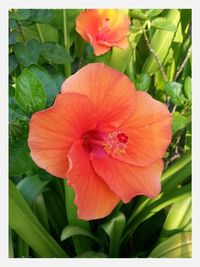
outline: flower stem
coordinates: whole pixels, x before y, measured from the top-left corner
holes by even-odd
[[[69,55],[70,52],[69,49],[70,51],[69,46],[69,36],[67,30],[67,13],[66,9],[63,9],[63,20],[64,36],[64,46],[66,50],[66,51]],[[71,67],[70,62],[69,64],[65,64],[64,66],[65,70],[65,74],[67,78],[68,77],[71,75]]]
[[[44,37],[41,30],[39,23],[36,23],[36,27],[38,32],[38,34],[42,43],[44,43],[45,42]]]

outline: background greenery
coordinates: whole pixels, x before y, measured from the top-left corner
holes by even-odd
[[[131,21],[129,36],[129,47],[125,50],[115,48],[102,56],[96,57],[93,52],[93,48],[78,35],[75,30],[75,19],[81,10],[63,10],[19,9],[9,11],[9,191],[9,257],[56,257],[60,258],[75,257],[191,257],[191,10],[164,10],[160,9],[140,10],[122,10],[130,15]],[[164,158],[165,168],[161,179],[162,185],[162,191],[158,197],[152,200],[142,196],[134,198],[131,202],[126,205],[120,203],[111,215],[103,219],[87,222],[76,219],[76,207],[73,203],[74,193],[66,184],[64,180],[56,178],[36,166],[30,157],[27,141],[29,122],[32,113],[51,106],[65,78],[90,62],[103,62],[124,73],[135,83],[137,90],[146,91],[156,99],[166,104],[173,115],[173,138]]]

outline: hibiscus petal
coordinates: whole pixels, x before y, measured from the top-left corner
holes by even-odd
[[[148,94],[144,92],[137,92],[136,108],[132,116],[121,125],[119,129],[128,136],[127,148],[124,154],[115,155],[111,155],[116,158],[134,165],[141,166],[146,166],[158,159],[163,157],[167,148],[171,141],[172,135],[172,126],[171,115],[166,106],[160,102],[154,99]]]
[[[160,183],[160,178],[163,168],[163,164],[162,160],[158,160],[152,163],[151,165],[144,167],[133,166],[133,165],[119,161],[109,156],[102,150],[101,152],[97,151],[91,154],[91,160],[94,168],[96,172],[99,176],[103,178],[112,191],[122,199],[124,203],[128,202],[137,195],[145,195],[151,198],[156,197],[159,193],[161,188]]]
[[[76,196],[75,203],[78,207],[78,218],[86,220],[90,220],[104,217],[111,213],[111,212],[118,203],[119,199],[109,188],[103,180],[103,179],[96,174],[92,166],[90,161],[88,152],[84,150],[81,141],[77,141],[77,142],[73,144],[69,152],[69,157],[72,164],[67,176],[69,180],[68,184],[72,186],[76,192]]]
[[[46,170],[53,175],[64,178],[68,169],[68,161],[67,154],[73,141],[80,137],[85,132],[89,129],[95,127],[95,111],[88,97],[75,93],[67,93],[58,95],[52,108],[34,113],[30,121],[30,128],[28,142],[31,152],[31,156],[38,166]]]
[[[62,93],[67,92],[78,92],[87,95],[91,100],[96,110],[99,127],[102,129],[107,126],[109,129],[109,126],[118,127],[126,119],[132,114],[135,107],[135,98],[136,92],[133,83],[129,80],[127,76],[107,66],[102,63],[93,63],[89,64],[81,69],[75,74],[71,76],[63,83],[62,88]]]
[[[96,39],[96,35],[99,27],[100,27],[101,23],[101,21],[99,13],[94,9],[88,9],[90,10],[83,11],[77,16],[76,21],[76,30],[85,40],[89,42],[90,41],[93,39]]]

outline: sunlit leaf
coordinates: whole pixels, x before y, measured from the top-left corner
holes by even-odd
[[[151,23],[151,26],[155,28],[168,31],[172,31],[172,32],[176,31],[176,27],[171,21],[164,17],[158,17],[154,19],[153,19]]]
[[[191,232],[188,232],[184,233],[179,233],[175,235],[172,236],[165,241],[161,243],[153,250],[149,256],[149,257],[158,258],[188,258],[192,257],[191,237]]]

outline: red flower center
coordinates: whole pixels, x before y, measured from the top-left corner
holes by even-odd
[[[103,21],[102,25],[97,32],[96,39],[97,37],[97,42],[102,45],[106,45],[107,43],[108,37],[108,33],[110,33],[109,23],[110,19],[109,18],[105,18]]]
[[[103,147],[106,152],[106,153],[111,154],[111,153],[118,154],[125,153],[127,145],[126,145],[128,141],[128,136],[124,133],[120,132],[116,132],[104,133],[96,131],[90,131],[83,135],[84,145],[84,146],[88,152],[91,152],[93,147],[94,146],[98,146]]]

